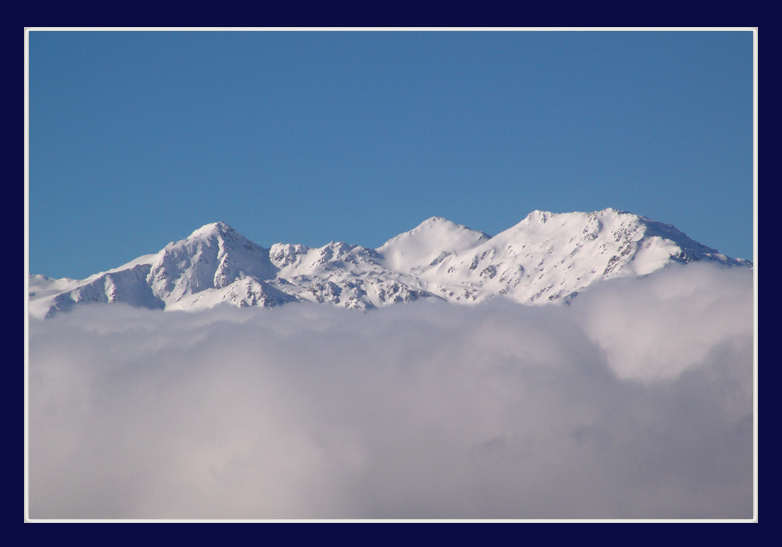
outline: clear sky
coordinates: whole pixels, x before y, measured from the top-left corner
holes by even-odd
[[[694,239],[733,257],[753,258],[752,32],[120,32],[31,31],[29,37],[30,126],[29,193],[30,272],[78,279],[156,251],[209,222],[223,220],[261,246],[282,242],[321,246],[333,240],[373,247],[435,215],[493,234],[511,227],[535,209],[562,212],[620,208],[674,225]]]

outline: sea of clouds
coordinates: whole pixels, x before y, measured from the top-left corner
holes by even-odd
[[[753,284],[751,269],[693,264],[666,269],[642,279],[608,281],[576,297],[571,304],[531,307],[500,301],[472,307],[425,301],[359,313],[321,305],[293,304],[270,310],[222,308],[196,313],[149,311],[120,305],[87,307],[44,321],[29,321],[29,510],[31,518],[366,519],[752,518],[753,510]]]

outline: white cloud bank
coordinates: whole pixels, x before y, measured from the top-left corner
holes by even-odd
[[[305,304],[272,309],[218,309],[200,313],[164,313],[111,305],[87,308],[46,321],[31,321],[29,372],[29,495],[31,518],[752,518],[752,273],[694,264],[663,271],[643,279],[610,282],[576,297],[571,306],[525,307],[500,301],[473,308],[423,302],[363,313]]]

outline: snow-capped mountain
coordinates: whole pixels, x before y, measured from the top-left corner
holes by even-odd
[[[278,243],[268,249],[258,246],[221,221],[203,226],[181,241],[170,244],[156,254],[146,255],[117,268],[81,280],[54,279],[32,274],[29,279],[29,310],[34,317],[48,317],[82,304],[123,302],[133,306],[169,310],[193,310],[209,308],[225,302],[238,307],[257,306],[271,307],[298,301],[326,303],[348,308],[365,309],[430,297],[460,303],[474,303],[501,296],[526,305],[560,301],[606,278],[644,276],[669,264],[705,260],[732,266],[752,266],[748,260],[730,258],[694,241],[670,225],[622,211],[607,209],[593,213],[554,213],[534,211],[516,225],[493,237],[439,217],[432,217],[410,231],[394,237],[376,250],[334,241],[320,248]]]

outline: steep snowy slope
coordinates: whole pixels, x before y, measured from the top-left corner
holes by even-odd
[[[438,217],[430,218],[412,230],[396,236],[376,250],[334,241],[318,249],[294,244],[275,244],[269,249],[258,246],[222,222],[207,224],[182,241],[171,243],[156,254],[142,256],[122,266],[81,280],[47,278],[38,274],[29,276],[29,311],[34,317],[48,317],[86,303],[126,303],[133,306],[170,310],[199,310],[222,304],[271,307],[298,301],[310,301],[357,309],[366,309],[424,298],[439,298],[463,304],[502,296],[524,304],[537,304],[561,300],[606,278],[646,275],[669,264],[705,260],[732,266],[751,266],[750,261],[731,259],[688,238],[672,226],[622,211],[607,209],[599,212],[558,214],[534,211],[518,224],[493,237]]]
[[[730,259],[692,240],[672,226],[653,221],[633,214],[608,208],[598,212],[557,214],[535,210],[517,225],[472,248],[452,255],[417,274],[427,285],[427,289],[450,300],[480,301],[500,294],[521,303],[541,303],[565,297],[603,279],[645,275],[675,261],[684,263],[696,260],[709,260],[735,266],[749,263]]]
[[[57,282],[63,287],[63,291],[41,290],[30,296],[30,311],[34,316],[43,317],[71,309],[77,304],[121,302],[140,307],[174,310],[179,309],[190,310],[208,308],[224,302],[242,307],[260,305],[268,307],[294,301],[295,297],[282,292],[264,281],[275,277],[277,269],[269,260],[269,251],[248,240],[222,221],[203,226],[184,240],[170,244],[156,254],[143,256],[120,267],[90,277],[80,282]],[[50,281],[48,287],[53,286],[55,282]],[[42,283],[36,280],[36,288]]]
[[[277,269],[269,260],[269,251],[250,241],[222,221],[199,228],[185,240],[169,244],[154,257],[147,280],[154,295],[163,301],[167,309],[190,309],[214,306],[221,302],[226,301],[242,307],[258,305],[271,306],[295,300],[263,281],[275,278]]]
[[[491,238],[488,234],[478,232],[440,217],[432,217],[410,231],[399,235],[389,240],[377,250],[382,259],[381,263],[390,270],[399,272],[414,273],[443,261],[448,256],[474,247]]]

